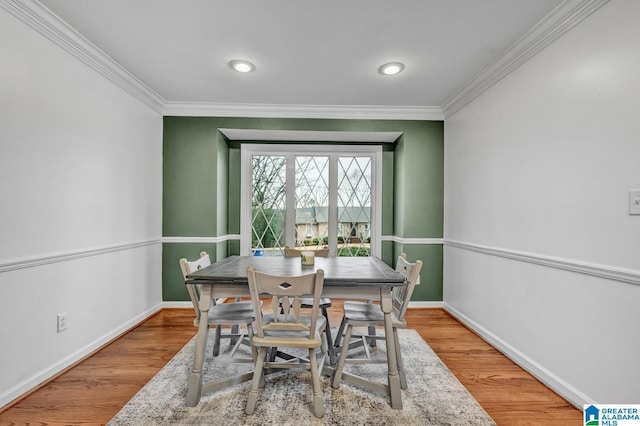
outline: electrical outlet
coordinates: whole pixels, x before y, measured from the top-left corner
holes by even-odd
[[[67,328],[67,314],[65,311],[64,313],[58,314],[57,317],[57,332],[59,333],[65,331]]]
[[[629,191],[629,214],[632,215],[640,215],[640,189],[634,189]]]

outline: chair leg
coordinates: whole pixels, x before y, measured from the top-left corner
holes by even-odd
[[[407,389],[407,382],[406,375],[402,358],[401,353],[398,333],[396,328],[394,326],[393,331],[395,344],[396,358],[398,366],[398,371],[401,385],[401,389]]]
[[[313,407],[314,415],[319,418],[323,417],[323,401],[318,368],[318,364],[316,358],[315,349],[311,348],[313,349],[309,349],[310,370],[312,378],[313,396]]]
[[[344,329],[346,323],[346,319],[343,317],[341,321],[341,323],[337,332],[336,339],[335,337],[334,347],[339,348],[343,337]]]
[[[277,347],[270,347],[268,353],[268,361],[271,362],[275,362],[277,355]]]
[[[322,313],[326,320],[326,324],[325,333],[327,341],[329,358],[330,365],[335,365],[336,359],[333,340],[331,332],[331,326],[330,328],[328,313],[326,308],[322,308]]]
[[[231,326],[231,333],[232,335],[237,334],[239,334],[239,325],[235,324]],[[235,345],[238,339],[238,337],[231,337],[230,339],[230,343],[232,346]]]
[[[213,349],[212,354],[214,356],[219,356],[221,330],[221,326],[217,324],[216,329],[216,331],[214,341]]]
[[[254,370],[251,386],[248,396],[247,405],[246,403],[245,413],[249,415],[254,413],[257,401],[258,395],[258,391],[260,384],[263,368],[264,362],[266,355],[267,347],[260,347]]]
[[[321,351],[321,361],[318,365],[318,372],[321,376],[326,361],[328,358],[328,350],[327,339],[326,334],[322,334],[321,337],[322,341],[320,349]]]
[[[257,359],[257,350],[255,346],[251,343],[254,332],[253,333],[253,328],[251,323],[247,323],[247,331],[249,343],[251,350],[252,357],[254,364],[256,363]]]
[[[334,374],[332,386],[334,388],[339,388],[340,383],[346,358],[353,329],[353,326],[349,323],[346,333],[340,354],[340,355]]]
[[[239,334],[239,325],[235,324],[231,326],[231,333],[232,335],[237,334]],[[232,346],[235,345],[238,339],[238,337],[231,337],[230,339],[230,343]],[[240,302],[241,300],[241,298],[240,297],[236,297],[235,300],[235,302]]]
[[[371,336],[376,336],[376,330],[375,326],[369,326],[368,329],[368,334]],[[370,347],[373,348],[377,346],[377,340],[374,338],[369,338],[371,339],[367,339]]]

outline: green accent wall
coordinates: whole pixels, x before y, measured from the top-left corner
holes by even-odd
[[[221,117],[165,117],[163,139],[163,237],[218,237],[240,233],[240,150],[238,144],[229,144],[218,128],[330,131],[393,131],[404,133],[393,147],[385,146],[383,154],[382,223],[382,234],[405,238],[442,238],[444,153],[443,121],[397,120],[284,119]],[[187,301],[188,297],[178,263],[180,257],[195,258],[204,249],[216,260],[239,253],[239,241],[232,240],[219,243],[163,243],[163,301]],[[392,265],[397,255],[404,250],[410,260],[422,259],[424,263],[421,286],[417,287],[413,300],[442,301],[442,245],[401,245],[385,240],[382,244],[382,259]]]
[[[165,117],[163,139],[163,236],[200,237],[207,237],[217,236],[218,196],[217,192],[218,178],[218,160],[217,125],[198,118],[182,118],[174,125],[168,125]]]
[[[395,171],[394,176],[395,212],[394,235],[406,238],[441,238],[443,234],[444,160],[444,129],[443,122],[433,121],[411,121],[404,124],[404,134],[399,140],[394,151]]]
[[[217,252],[216,243],[164,243],[162,253],[162,281],[163,301],[190,301],[179,265],[179,259],[184,258],[191,260],[198,258],[201,251],[206,251],[212,259],[216,258]]]
[[[406,253],[408,260],[413,261],[419,259],[423,261],[423,265],[420,275],[420,285],[416,286],[412,298],[413,301],[443,301],[443,289],[442,285],[443,279],[443,254],[442,245],[428,244],[405,244],[395,243],[394,252],[396,256],[403,252]]]

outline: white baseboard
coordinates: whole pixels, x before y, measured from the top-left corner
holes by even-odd
[[[192,302],[188,301],[164,301],[166,302],[162,302],[162,304],[161,308],[181,308],[194,309]],[[227,298],[220,298],[216,299],[216,304],[224,303],[225,302]]]
[[[3,407],[28,392],[40,385],[67,368],[80,361],[102,346],[110,342],[139,323],[146,319],[153,314],[163,308],[163,304],[160,303],[143,312],[111,331],[50,366],[34,374],[30,377],[0,395],[0,407]]]
[[[189,301],[166,301],[162,303],[162,308],[188,308],[193,309],[193,304]]]
[[[577,408],[583,410],[583,405],[593,402],[594,400],[578,390],[533,360],[525,354],[519,351],[450,305],[444,302],[444,309],[462,323],[475,332],[484,340],[543,383],[544,384]]]
[[[409,304],[409,308],[440,308],[444,307],[444,303],[441,301],[411,301]]]

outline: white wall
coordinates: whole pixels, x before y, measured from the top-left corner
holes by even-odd
[[[161,298],[162,116],[158,114],[0,8],[0,359],[0,407],[116,335],[160,307]],[[55,317],[62,312],[68,313],[68,330],[57,334]]]
[[[640,315],[640,216],[628,216],[628,190],[640,187],[640,119],[637,108],[640,97],[640,2],[633,0],[613,0],[445,122],[445,238],[450,242],[445,249],[444,304],[454,313],[576,405],[584,403],[634,403],[640,396],[640,339],[637,331]]]

